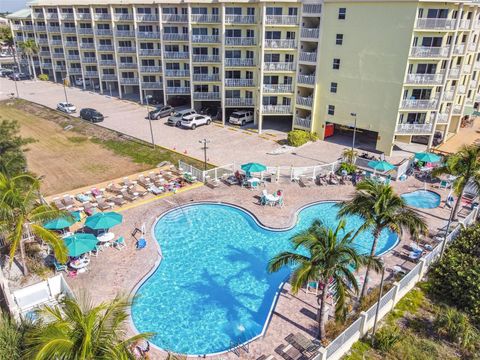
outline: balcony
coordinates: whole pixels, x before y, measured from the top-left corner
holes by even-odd
[[[434,18],[418,18],[416,24],[416,28],[418,29],[437,30],[453,30],[455,29],[455,25],[456,19]]]
[[[450,69],[449,68],[448,74],[448,78],[459,78],[460,74],[460,67],[456,66],[458,67],[454,67]]]
[[[129,21],[133,20],[133,14],[129,14],[117,13],[119,14],[114,14],[114,20],[121,21]]]
[[[45,45],[49,43],[49,40],[46,38],[38,38],[37,41],[38,44]],[[74,43],[75,45],[72,44],[72,42],[66,42],[65,45],[67,47],[77,47],[77,43],[75,41]],[[71,44],[68,44],[69,43]]]
[[[477,47],[477,43],[469,43],[468,48],[469,51],[474,52],[476,51]]]
[[[311,96],[307,97],[297,96],[296,99],[296,104],[300,106],[309,107],[311,108],[313,104],[313,97]]]
[[[191,17],[191,22],[202,23],[220,23],[220,19],[219,15],[198,14],[192,14]]]
[[[42,57],[50,57],[51,53],[50,55],[50,51],[40,51],[38,54]]]
[[[408,84],[415,84],[436,85],[441,85],[443,82],[444,74],[440,73],[436,74],[407,74],[407,77],[405,82]]]
[[[254,59],[250,58],[226,58],[225,60],[224,58],[225,66],[232,67],[254,67],[255,63]]]
[[[464,85],[458,85],[458,88],[457,93],[462,95],[466,93],[466,86]]]
[[[293,85],[291,84],[264,84],[263,87],[263,92],[266,93],[292,93],[293,91]]]
[[[40,25],[35,25],[35,31],[40,32],[45,32],[46,30],[46,26],[42,25],[44,26]]]
[[[265,62],[264,65],[264,71],[269,72],[269,71],[276,72],[280,72],[285,71],[290,72],[295,71],[296,67],[295,63],[291,62]]]
[[[57,71],[66,71],[66,66],[63,64],[54,64],[54,69]]]
[[[91,18],[91,14],[89,13],[77,13],[77,19],[80,20],[90,20]]]
[[[112,45],[98,45],[97,48],[98,51],[114,51],[114,46]],[[119,52],[126,52],[121,50],[126,48],[120,47],[119,47]],[[133,49],[135,49],[134,47]]]
[[[453,101],[454,97],[454,91],[445,91],[443,95],[443,101]]]
[[[227,78],[225,79],[224,79],[226,88],[227,87],[253,87],[254,85],[254,80],[252,79],[241,79]]]
[[[53,67],[52,63],[43,63],[41,66],[42,68],[47,69],[52,69]]]
[[[83,57],[82,60],[82,62],[87,63],[96,63],[97,61],[98,60],[94,57]]]
[[[138,67],[137,63],[131,62],[120,62],[119,64],[119,68],[124,69],[137,69]]]
[[[292,114],[292,107],[289,105],[263,105],[262,108],[262,112],[265,114],[286,114],[284,115]]]
[[[220,62],[220,56],[218,55],[193,55],[192,58],[193,62],[204,63],[216,62]]]
[[[17,42],[22,42],[27,38],[23,39],[25,38],[22,36],[18,36],[18,35],[14,37],[14,40]]]
[[[116,61],[112,59],[110,60],[99,60],[99,65],[102,66],[114,66],[116,65]]]
[[[480,70],[480,61],[478,61],[474,63],[474,69],[476,70]]]
[[[265,24],[268,25],[297,25],[299,20],[298,16],[294,15],[266,15],[265,20]]]
[[[471,24],[471,20],[465,19],[464,19],[460,21],[459,28],[462,29],[467,30],[469,29]]]
[[[190,94],[190,87],[167,87],[166,89],[166,93],[169,94]]]
[[[72,13],[61,13],[60,16],[61,19],[64,20],[74,20],[74,14]]]
[[[254,106],[254,103],[253,98],[226,98],[225,101],[225,106],[240,107],[250,107]]]
[[[141,66],[140,69],[141,72],[150,73],[157,73],[162,71],[162,68],[159,66]]]
[[[118,79],[117,75],[113,74],[102,74],[101,79],[104,81],[118,81]]]
[[[136,16],[136,20],[140,22],[156,22],[159,20],[159,16],[155,14],[137,14]]]
[[[299,61],[312,63],[316,64],[317,60],[317,53],[315,52],[309,52],[301,51],[299,55]]]
[[[76,34],[76,28],[74,27],[62,27],[62,32],[66,34]]]
[[[220,41],[220,37],[217,35],[192,35],[192,42],[195,43],[219,43]]]
[[[34,30],[34,26],[32,25],[23,25],[22,28],[23,31],[32,31]]]
[[[172,22],[188,23],[188,15],[186,14],[163,14],[162,17],[162,21],[167,23]]]
[[[448,122],[449,116],[448,112],[446,113],[438,113],[436,118],[437,124],[447,124]]]
[[[404,99],[406,100],[402,100],[402,102],[400,106],[401,109],[409,109],[428,110],[435,110],[437,107],[438,103],[438,99],[419,99],[421,100],[413,99]]]
[[[63,45],[63,41],[61,40],[52,40],[48,43],[50,43],[50,45],[55,46],[61,46]]]
[[[425,124],[397,124],[396,131],[397,134],[431,134],[433,130],[433,123],[427,123]]]
[[[142,82],[142,88],[145,89],[163,89],[163,83],[161,82]]]
[[[252,37],[226,37],[225,40],[225,45],[228,46],[255,46],[256,44],[256,38]]]
[[[193,81],[196,82],[216,82],[220,81],[220,75],[218,74],[194,74],[193,77]]]
[[[134,31],[126,30],[116,30],[115,33],[116,36],[119,37],[124,38],[128,38],[135,37],[135,33]]]
[[[296,49],[297,47],[296,40],[290,39],[265,39],[264,43],[265,47],[265,48],[282,49]]]
[[[228,24],[240,24],[238,25],[245,24],[255,24],[256,20],[254,15],[227,15],[229,14],[225,15],[225,23]]]
[[[58,19],[58,13],[54,12],[56,13],[47,13],[46,15],[46,19],[54,20]]]
[[[445,58],[449,56],[449,49],[451,49],[447,46],[443,47],[431,47],[419,46],[417,47],[412,47],[410,52],[410,56],[412,57],[421,58]]]
[[[318,28],[302,28],[301,33],[301,38],[304,39],[313,39],[318,40],[320,33],[320,29]]]
[[[78,43],[74,41],[67,41],[64,43],[65,47],[76,48],[78,47]],[[46,38],[45,41],[46,39],[48,43],[48,41]],[[39,43],[41,43],[40,40]]]
[[[457,55],[461,55],[465,53],[466,46],[464,45],[466,44],[458,44],[460,45],[455,45],[453,49],[453,53]]]
[[[98,72],[96,71],[85,71],[84,73],[85,77],[98,77]]]
[[[454,105],[453,110],[453,114],[457,114],[457,115],[462,113],[462,105],[456,104],[458,105]]]
[[[138,85],[139,83],[139,79],[137,78],[120,78],[120,84],[125,85]]]
[[[160,33],[151,31],[153,32],[138,31],[137,33],[137,37],[141,39],[160,39]]]
[[[52,56],[53,58],[58,59],[63,59],[65,56],[63,52],[59,53],[53,53]]]
[[[220,93],[218,92],[194,92],[193,95],[194,100],[220,100]]]
[[[32,13],[32,17],[35,19],[42,19],[44,18],[44,14],[40,9],[40,12],[34,12]]]
[[[190,75],[190,71],[188,70],[165,70],[165,76],[170,77],[189,77]]]
[[[464,64],[462,69],[462,73],[465,74],[469,74],[471,73],[473,68],[473,64]]]
[[[69,68],[68,71],[70,75],[80,75],[81,73],[81,69],[79,68]]]
[[[113,34],[113,30],[111,29],[97,29],[96,31],[95,29],[95,34],[99,36],[112,36]]]
[[[188,41],[189,39],[189,38],[188,34],[178,33],[164,33],[163,36],[163,40],[168,41]]]
[[[299,116],[295,116],[294,119],[294,124],[292,125],[296,126],[309,129],[311,128],[311,118],[303,118]]]
[[[136,52],[136,48],[134,47],[118,47],[117,50],[119,53],[134,53]]]
[[[60,33],[61,31],[59,26],[47,26],[47,28],[48,32],[53,33]]]
[[[470,82],[470,88],[476,88],[477,86],[477,80],[472,79]]]
[[[83,49],[95,49],[95,44],[92,42],[83,42],[81,43],[80,44],[80,48]]]
[[[80,60],[80,55],[68,55],[67,54],[66,59],[71,61],[74,60],[72,61],[78,60],[76,61]]]
[[[95,20],[109,20],[111,19],[111,15],[107,13],[95,13],[94,16]]]
[[[78,28],[78,34],[85,35],[93,35],[93,29],[91,28]]]
[[[315,83],[315,75],[311,74],[312,75],[301,75],[299,74],[297,78],[297,80],[299,84],[310,85],[314,85]]]
[[[142,56],[161,56],[161,50],[159,49],[140,49],[139,51],[139,55]]]
[[[189,59],[189,53],[187,52],[166,51],[165,51],[164,54],[163,53],[165,59]]]

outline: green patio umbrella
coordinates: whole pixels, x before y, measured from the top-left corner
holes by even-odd
[[[98,242],[97,238],[93,234],[85,233],[77,233],[73,235],[65,238],[63,238],[66,246],[70,257],[77,257],[90,251],[94,250],[96,245]]]
[[[66,216],[51,220],[47,222],[43,225],[44,228],[50,230],[61,230],[66,228],[70,226],[76,222],[76,220],[72,217],[71,217]]]
[[[372,168],[376,171],[383,172],[389,171],[395,168],[395,166],[385,161],[369,161],[367,165]]]
[[[415,153],[415,159],[416,159],[422,162],[431,163],[436,163],[441,161],[441,157],[433,153],[425,152]]]
[[[248,173],[255,172],[261,172],[266,170],[268,168],[264,165],[259,163],[247,163],[242,165],[241,164],[241,169],[246,172]]]
[[[87,218],[85,222],[85,226],[95,230],[108,229],[112,227],[121,223],[123,218],[121,214],[114,212],[99,212]]]

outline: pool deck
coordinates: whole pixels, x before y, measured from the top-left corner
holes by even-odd
[[[266,187],[269,192],[279,189],[284,190],[286,205],[282,208],[258,205],[258,200],[262,189],[250,190],[234,186],[222,185],[215,189],[202,186],[174,195],[158,199],[151,199],[122,211],[125,222],[111,230],[120,236],[125,236],[128,246],[122,250],[107,248],[91,261],[88,273],[80,274],[75,278],[65,278],[76,294],[87,293],[94,303],[98,303],[111,299],[118,294],[129,295],[148,273],[156,268],[159,260],[159,247],[149,231],[156,220],[162,213],[179,205],[203,201],[225,202],[240,206],[254,214],[263,225],[275,228],[283,228],[293,225],[296,212],[302,207],[310,203],[329,200],[347,200],[353,193],[354,188],[350,185],[300,187],[297,183],[277,184],[268,183]],[[263,354],[279,356],[273,352],[278,345],[287,343],[284,339],[288,334],[300,332],[309,337],[314,337],[316,333],[316,297],[302,290],[295,296],[289,290],[289,285],[285,284],[274,310],[270,323],[264,335],[249,345],[249,352],[242,351],[238,354],[228,353],[212,357],[214,359],[255,359]],[[450,210],[443,207],[443,202],[448,194],[447,190],[440,190],[427,185],[427,188],[437,192],[442,195],[442,205],[434,209],[417,210],[427,219],[430,231],[433,235],[446,223]],[[399,264],[408,271],[416,265],[406,257],[408,245],[411,241],[407,233],[395,248],[383,256],[387,270]],[[140,228],[144,221],[148,230],[147,237],[147,247],[139,251],[135,250],[134,245],[135,240],[130,235],[135,228]],[[393,187],[400,194],[424,188],[424,184],[412,177],[404,182],[393,182]],[[152,348],[150,353],[152,359],[166,359],[165,352]],[[379,284],[379,275],[373,275],[371,285]],[[391,272],[387,272],[387,276],[391,276]]]

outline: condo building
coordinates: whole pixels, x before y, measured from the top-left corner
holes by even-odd
[[[372,0],[277,1],[261,0],[242,1],[144,0],[36,0],[25,9],[8,16],[16,44],[32,38],[40,50],[32,59],[36,74],[45,73],[55,82],[69,81],[102,93],[143,100],[150,96],[165,103],[180,99],[198,110],[204,107],[219,107],[223,124],[234,110],[252,110],[259,133],[269,128],[300,129],[315,132],[322,138],[333,125],[335,133],[349,132],[355,123],[360,137],[372,147],[389,155],[396,142],[425,142],[430,146],[445,141],[459,130],[462,118],[472,114],[480,101],[480,2],[470,1]]]

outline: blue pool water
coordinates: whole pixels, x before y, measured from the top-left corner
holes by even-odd
[[[407,205],[418,208],[423,208],[430,209],[435,208],[439,206],[441,202],[441,196],[433,191],[423,190],[419,190],[401,195],[401,196],[405,201]]]
[[[154,228],[155,237],[160,244],[164,257],[159,267],[139,288],[132,309],[132,319],[138,331],[157,333],[151,340],[157,346],[174,352],[194,355],[215,353],[229,349],[232,342],[244,342],[260,334],[267,320],[276,292],[289,273],[288,268],[273,274],[267,274],[266,267],[269,260],[280,251],[291,250],[289,238],[296,233],[309,227],[315,219],[320,219],[328,226],[335,227],[337,210],[335,203],[318,203],[302,210],[299,214],[297,224],[292,230],[274,231],[260,227],[248,213],[235,207],[221,204],[196,204],[169,212],[158,221]],[[384,231],[379,240],[377,250],[381,254],[396,245],[397,236]],[[362,253],[370,252],[372,238],[369,233],[363,233],[355,240],[355,245]],[[347,222],[347,231],[357,229],[361,224],[360,218],[350,217]],[[272,212],[280,210],[273,208]]]

